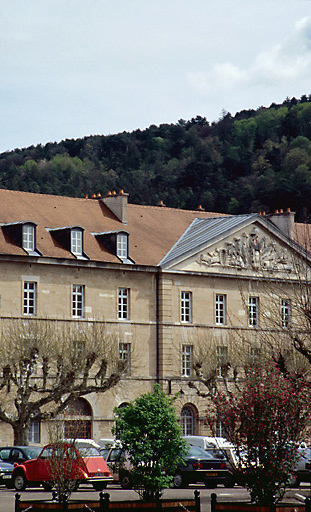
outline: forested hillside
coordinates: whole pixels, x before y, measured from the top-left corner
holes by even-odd
[[[273,104],[268,108],[261,107],[256,110],[241,111],[233,117],[225,112],[219,121],[211,124],[203,117],[198,116],[188,121],[180,120],[175,124],[151,125],[148,129],[105,136],[98,135],[17,150],[0,154],[0,187],[11,189],[79,197],[89,194],[123,189],[130,194],[130,203],[157,204],[161,199],[167,206],[190,209],[196,209],[200,203],[205,210],[237,214],[264,210],[268,212],[276,209],[289,207],[298,213],[296,219],[302,221],[311,218],[311,95],[286,100],[280,105]]]

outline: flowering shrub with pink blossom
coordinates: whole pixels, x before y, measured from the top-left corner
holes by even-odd
[[[214,432],[217,421],[221,421],[229,441],[236,446],[239,463],[239,473],[240,479],[250,492],[251,500],[261,505],[269,505],[278,501],[284,496],[285,489],[292,476],[294,467],[297,460],[297,450],[310,418],[309,406],[310,400],[310,391],[301,377],[292,378],[288,375],[284,376],[274,363],[254,367],[248,370],[245,375],[245,379],[239,391],[233,392],[218,392],[212,399],[214,406],[213,412],[208,411],[206,422]]]

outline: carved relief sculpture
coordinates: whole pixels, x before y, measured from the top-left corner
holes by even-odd
[[[259,229],[255,227],[250,234],[243,233],[241,237],[235,237],[233,242],[227,241],[222,247],[218,247],[212,252],[205,254],[201,254],[197,262],[201,265],[205,265],[209,267],[214,266],[218,266],[244,269],[282,271],[291,272],[294,266],[290,260],[290,256],[287,249],[280,247],[266,236],[260,237]]]

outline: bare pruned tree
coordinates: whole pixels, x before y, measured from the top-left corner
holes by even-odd
[[[14,432],[14,444],[28,445],[28,429],[32,420],[48,420],[53,419],[63,412],[71,400],[95,392],[105,392],[117,384],[126,370],[124,362],[120,361],[115,336],[108,332],[104,322],[74,323],[59,321],[29,319],[25,320],[12,320],[2,322],[1,337],[1,363],[2,371],[0,375],[0,420],[11,425]]]

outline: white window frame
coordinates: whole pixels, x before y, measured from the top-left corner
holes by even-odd
[[[250,361],[252,365],[254,365],[260,361],[261,355],[261,351],[260,347],[251,347],[250,350]]]
[[[85,286],[83,285],[76,285],[76,284],[72,286],[72,317],[75,318],[84,318],[84,313],[85,291]]]
[[[129,308],[130,304],[129,302],[130,292],[129,288],[119,288],[118,291],[118,316],[119,320],[129,320]]]
[[[216,294],[215,299],[215,321],[216,325],[225,325],[226,323],[226,295],[224,294]]]
[[[125,342],[119,342],[119,360],[123,362],[125,362],[126,366],[124,373],[128,374],[130,373],[131,365],[131,343]]]
[[[181,310],[181,322],[186,323],[191,323],[192,319],[192,292],[188,291],[181,291],[181,300],[180,304]]]
[[[259,324],[259,297],[257,296],[250,296],[248,302],[248,318],[249,326],[252,327],[257,327]]]
[[[183,345],[182,348],[182,377],[190,377],[192,376],[193,366],[193,345]]]
[[[38,420],[31,420],[30,423],[28,431],[28,440],[30,443],[34,443],[39,444],[40,442],[41,432],[41,428],[40,421]]]
[[[71,229],[71,252],[75,255],[82,256],[83,254],[83,231],[80,229]]]
[[[291,323],[291,300],[289,299],[281,299],[281,323],[282,327],[287,329],[290,327]]]
[[[228,361],[228,347],[226,346],[217,346],[216,353],[216,359],[217,375],[220,379],[221,378],[223,377],[223,373],[222,368]]]
[[[22,227],[22,245],[23,249],[30,252],[34,252],[35,250],[35,226],[31,224],[24,224]]]
[[[182,434],[183,436],[188,435],[194,435],[194,428],[195,424],[194,419],[194,412],[192,408],[188,406],[184,406],[181,412],[181,418],[180,416]]]
[[[127,259],[128,257],[128,237],[126,234],[122,234],[122,233],[117,235],[117,246],[116,251],[117,249],[117,256],[121,259]]]
[[[33,281],[24,281],[23,286],[23,314],[29,316],[35,316],[36,314],[37,289],[37,283]]]

